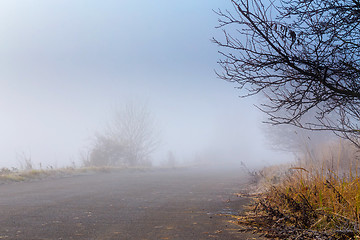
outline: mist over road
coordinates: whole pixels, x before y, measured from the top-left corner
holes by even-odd
[[[241,210],[241,206],[250,200],[237,197],[233,194],[244,186],[247,180],[238,170],[226,171],[190,169],[179,170],[134,172],[125,172],[99,173],[95,174],[0,185],[0,239],[147,239],[246,239],[248,235],[237,232],[236,226],[228,222],[229,218],[220,214],[232,213]]]

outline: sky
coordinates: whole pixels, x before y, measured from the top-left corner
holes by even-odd
[[[87,149],[95,132],[101,132],[113,115],[114,107],[131,102],[146,103],[156,122],[161,136],[161,143],[153,156],[155,164],[161,162],[171,150],[180,161],[187,161],[199,155],[216,157],[219,163],[228,164],[232,161],[243,161],[251,166],[279,161],[281,154],[272,150],[265,138],[261,127],[263,116],[254,106],[257,99],[241,99],[236,85],[218,79],[214,70],[220,70],[216,62],[219,58],[218,48],[210,39],[221,36],[221,30],[217,29],[217,16],[212,10],[232,8],[230,1],[200,0],[170,0],[107,0],[103,1],[83,0],[6,0],[0,2],[0,167],[18,167],[23,155],[30,156],[35,165],[62,167],[74,163],[80,166],[79,154]]]

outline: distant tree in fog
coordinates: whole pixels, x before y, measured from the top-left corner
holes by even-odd
[[[98,166],[114,166],[120,164],[125,164],[124,155],[124,147],[121,142],[117,141],[117,139],[112,138],[108,136],[100,134],[96,134],[94,142],[89,155],[87,165]]]
[[[155,149],[159,141],[155,129],[154,123],[150,113],[145,106],[136,106],[132,104],[128,104],[124,109],[116,112],[113,120],[104,133],[100,133],[96,134],[87,159],[85,162],[86,165],[103,166],[146,166],[151,165],[150,155]]]
[[[167,167],[171,167],[172,168],[176,167],[177,163],[176,157],[175,156],[173,152],[171,151],[170,150],[167,154],[166,160],[163,162],[163,166]]]
[[[243,90],[243,96],[249,96],[261,93],[265,95],[268,100],[258,107],[268,115],[268,122],[275,124],[288,124],[311,130],[330,130],[360,146],[359,138],[360,106],[360,0],[354,0],[289,0],[269,1],[247,0],[231,0],[234,7],[233,11],[218,11],[220,27],[224,33],[224,40],[212,40],[220,46],[222,58],[219,63],[223,69],[223,73],[218,73],[219,77],[228,81],[238,83],[238,87]],[[316,118],[307,118],[308,114],[314,114]],[[306,121],[310,119],[315,121]]]

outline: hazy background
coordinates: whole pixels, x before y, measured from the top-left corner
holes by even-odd
[[[80,0],[6,0],[0,2],[0,167],[18,166],[21,153],[30,154],[36,168],[41,161],[43,166],[63,167],[72,163],[80,164],[79,154],[87,148],[94,133],[103,129],[111,118],[115,107],[129,102],[146,103],[156,120],[162,143],[154,154],[154,163],[160,163],[171,150],[179,161],[189,161],[198,156],[205,156],[223,164],[244,161],[250,166],[274,163],[285,159],[285,155],[270,150],[260,126],[263,116],[253,105],[257,99],[240,99],[234,85],[218,79],[214,73],[217,68],[218,47],[209,40],[214,36],[221,36],[221,31],[215,29],[217,17],[211,9],[230,8],[229,1],[203,0],[170,1],[166,0],[108,0],[102,1]]]

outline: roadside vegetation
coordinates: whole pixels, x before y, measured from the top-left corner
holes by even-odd
[[[28,180],[39,179],[52,176],[54,177],[57,176],[62,176],[72,174],[75,172],[75,169],[71,168],[55,169],[57,170],[51,169],[44,170],[40,169],[32,169],[20,170],[16,168],[11,169],[11,170],[7,168],[2,168],[0,171],[0,183],[17,182],[26,181]]]
[[[272,166],[255,173],[257,193],[253,195],[255,201],[244,216],[236,217],[240,225],[248,227],[244,229],[263,233],[265,237],[273,239],[360,239],[360,162],[357,156],[357,150],[352,144],[339,142],[329,144],[321,149],[324,153],[321,157],[316,153],[307,151],[296,163],[278,166]]]
[[[0,169],[0,184],[7,183],[28,181],[35,180],[55,178],[80,175],[86,174],[101,173],[113,172],[130,171],[146,171],[154,169],[150,167],[139,166],[131,167],[99,166],[91,166],[87,167],[83,166],[81,167],[70,167],[58,168],[36,169],[20,169],[14,168],[10,169],[8,168],[4,168]]]
[[[18,155],[19,168],[14,167],[10,168],[4,167],[0,169],[0,184],[35,180],[46,179],[70,176],[88,174],[106,172],[133,171],[144,171],[149,170],[154,168],[148,165],[147,166],[139,164],[134,166],[135,165],[131,165],[119,164],[115,165],[105,164],[109,160],[107,159],[104,160],[103,164],[97,164],[88,161],[88,159],[81,155],[82,162],[80,166],[76,166],[75,161],[69,166],[59,168],[52,166],[48,166],[44,167],[40,162],[37,168],[34,163],[30,154],[25,154],[27,153],[23,152]],[[106,152],[107,148],[101,150]],[[99,163],[98,161],[95,163]]]

